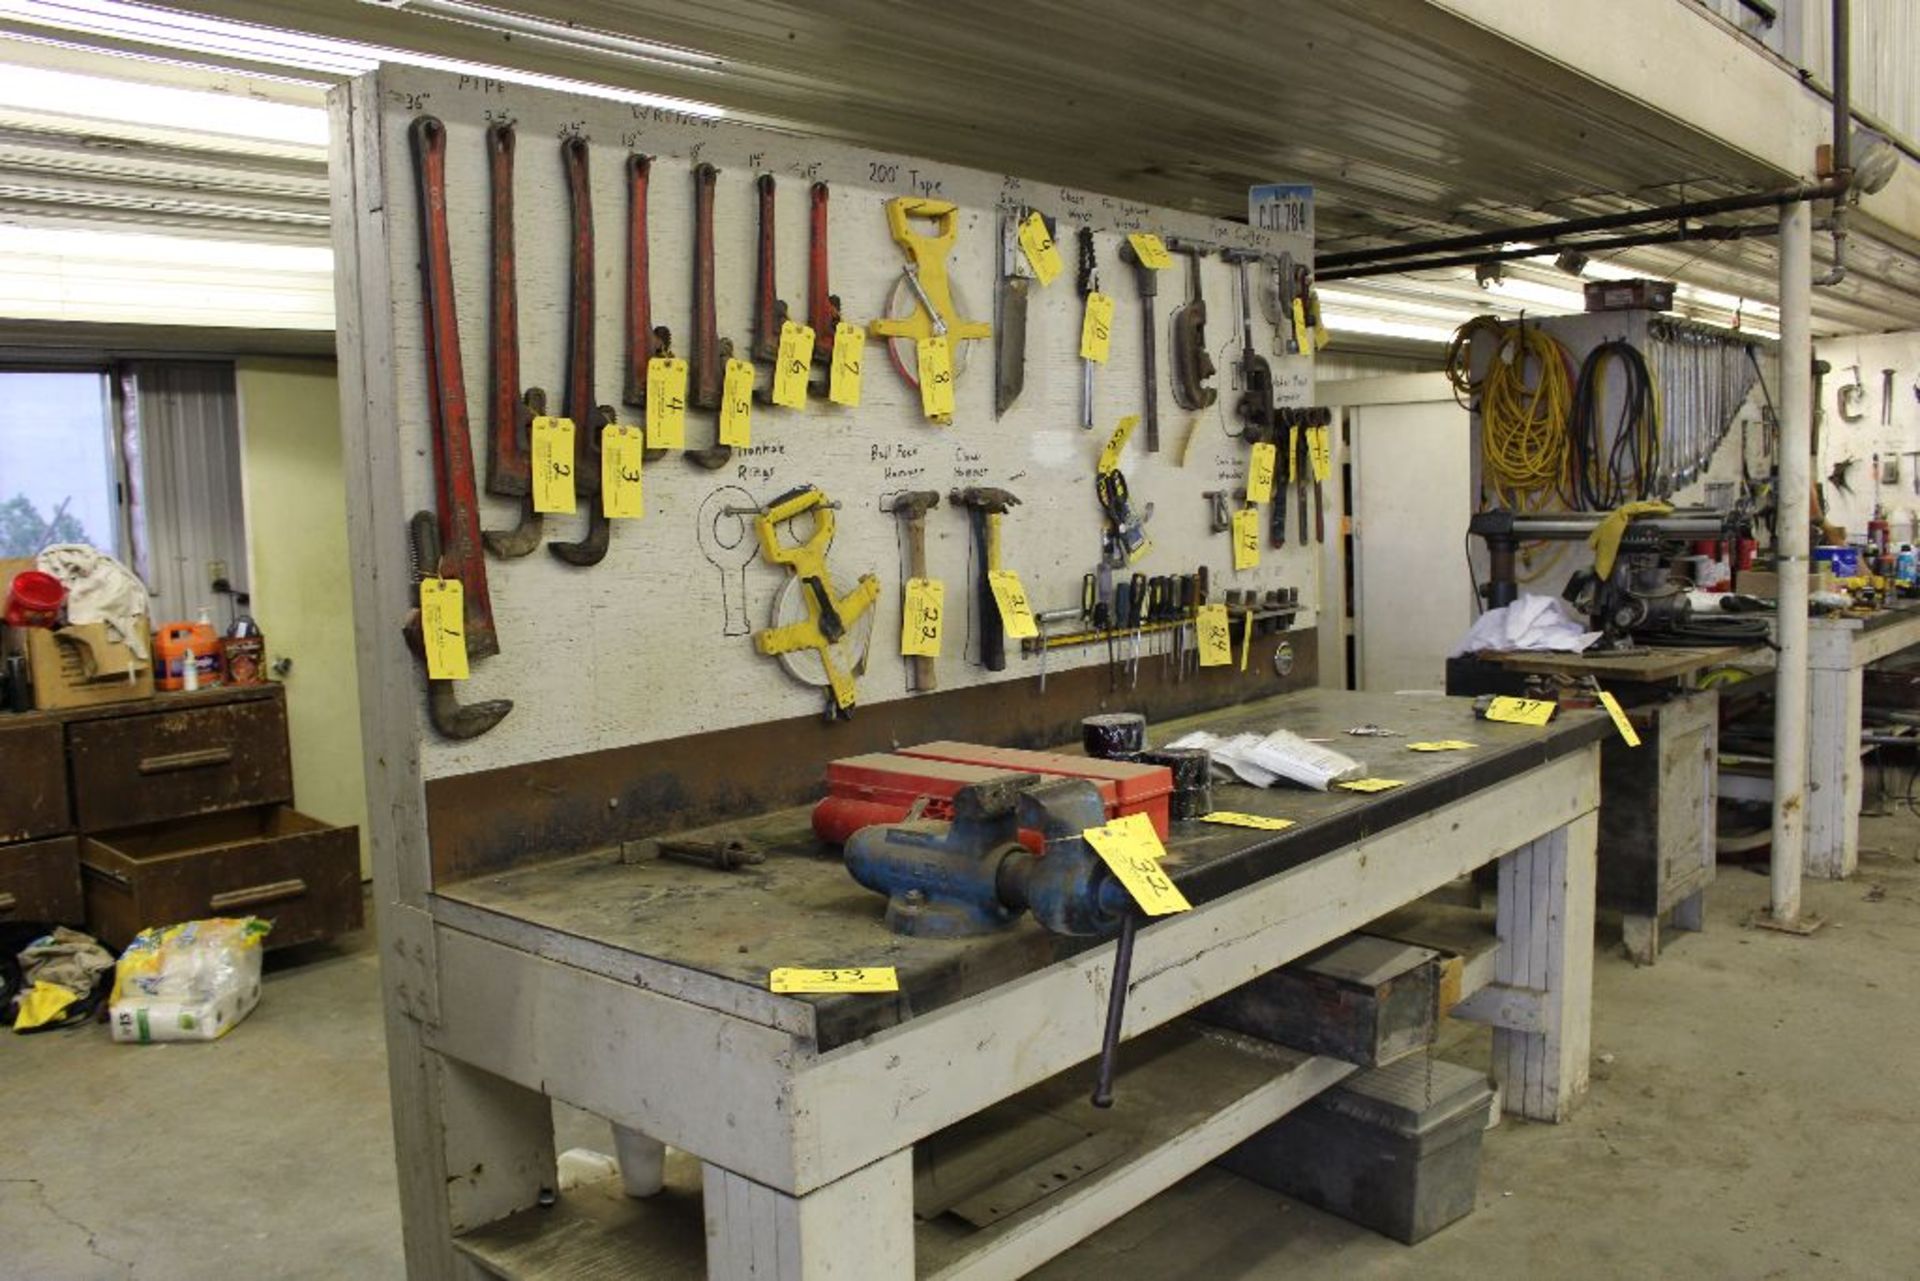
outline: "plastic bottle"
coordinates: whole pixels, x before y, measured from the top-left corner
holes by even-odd
[[[236,598],[242,611],[235,619],[221,643],[222,665],[226,683],[235,686],[259,685],[265,681],[265,654],[264,637],[257,623],[245,609],[249,597],[241,594]]]

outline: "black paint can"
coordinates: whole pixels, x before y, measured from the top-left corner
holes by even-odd
[[[1092,757],[1109,760],[1128,760],[1145,749],[1146,719],[1138,713],[1110,713],[1086,717],[1082,721],[1082,741],[1085,752]]]
[[[1173,791],[1169,799],[1169,818],[1174,821],[1201,818],[1211,812],[1211,753],[1199,748],[1167,748],[1139,753],[1139,763],[1165,766],[1172,773]]]

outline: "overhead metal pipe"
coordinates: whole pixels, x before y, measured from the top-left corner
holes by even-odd
[[[1792,929],[1799,923],[1806,840],[1809,692],[1808,653],[1808,564],[1811,548],[1812,346],[1810,324],[1812,274],[1811,211],[1802,203],[1782,211],[1780,233],[1781,385],[1777,507],[1774,541],[1777,578],[1777,648],[1773,761],[1773,795],[1770,903],[1772,923]]]
[[[1701,226],[1658,232],[1642,232],[1624,236],[1517,248],[1343,267],[1317,269],[1316,280],[1323,283],[1427,270],[1542,257],[1570,250],[1589,253],[1653,245],[1701,241],[1730,241],[1779,233],[1776,221],[1748,226]],[[1508,240],[1520,238],[1512,234]]]
[[[1851,100],[1851,39],[1850,0],[1830,0],[1832,7],[1832,58],[1833,84],[1830,159],[1832,172],[1830,181],[1841,189],[1834,199],[1831,221],[1833,260],[1830,269],[1813,283],[1820,286],[1833,286],[1846,277],[1847,217],[1847,194],[1853,183]]]

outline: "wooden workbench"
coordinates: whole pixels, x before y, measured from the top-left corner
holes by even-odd
[[[1920,644],[1920,602],[1902,601],[1863,618],[1849,616],[1814,618],[1809,623],[1809,730],[1808,844],[1806,870],[1812,876],[1842,879],[1853,874],[1858,862],[1859,818],[1863,792],[1862,734],[1864,711],[1864,671],[1869,666]]]
[[[733,875],[659,862],[626,864],[610,849],[441,887],[429,899],[436,1014],[423,1039],[448,1083],[443,1117],[456,1250],[504,1276],[547,1276],[593,1264],[609,1275],[669,1275],[692,1235],[660,1223],[661,1206],[696,1204],[684,1191],[646,1208],[586,1199],[508,1217],[551,1183],[550,1095],[700,1158],[709,1276],[828,1276],[857,1258],[859,1276],[987,1276],[1017,1276],[1196,1169],[1351,1070],[1349,1065],[1168,1024],[1199,1004],[1488,862],[1500,865],[1500,938],[1494,984],[1455,1011],[1496,1024],[1495,1066],[1509,1111],[1548,1121],[1564,1118],[1585,1088],[1599,741],[1612,730],[1598,713],[1564,715],[1544,730],[1476,722],[1465,701],[1310,690],[1194,719],[1220,733],[1284,727],[1329,740],[1404,787],[1377,794],[1220,786],[1215,806],[1295,819],[1281,834],[1189,822],[1174,825],[1167,863],[1195,910],[1141,929],[1125,1035],[1156,1033],[1145,1050],[1123,1045],[1117,1109],[1096,1126],[1090,1105],[1072,1115],[1107,1137],[1096,1167],[1013,1213],[970,1231],[937,1214],[915,1231],[914,1149],[1019,1095],[1057,1116],[1090,1082],[1112,968],[1111,942],[1053,938],[1028,921],[973,940],[904,939],[886,931],[881,898],[858,887],[808,833],[805,810],[791,810],[719,828],[764,843],[768,861]],[[765,987],[775,965],[896,965],[898,996],[774,996]],[[1472,740],[1471,752],[1421,754],[1403,745],[1439,737]],[[1345,728],[1371,722],[1400,732],[1398,738],[1347,737]]]

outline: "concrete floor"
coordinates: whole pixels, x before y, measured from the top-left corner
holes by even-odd
[[[1596,972],[1593,1092],[1573,1123],[1558,1127],[1507,1122],[1486,1138],[1477,1212],[1412,1250],[1223,1174],[1200,1173],[1039,1273],[1050,1281],[1340,1276],[1441,1280],[1517,1276],[1879,1279],[1920,1276],[1920,1220],[1911,1209],[1920,1178],[1920,994],[1920,820],[1866,819],[1862,871],[1851,883],[1810,882],[1806,905],[1831,923],[1811,939],[1743,929],[1742,920],[1767,900],[1765,876],[1728,865],[1711,893],[1707,933],[1681,937],[1655,968],[1632,968],[1603,924]],[[209,1045],[116,1047],[101,1026],[31,1037],[0,1036],[0,1074],[11,1102],[0,1122],[0,1278],[383,1278],[401,1275],[375,956],[365,938],[274,960],[260,1009],[228,1038]],[[562,1145],[595,1140],[605,1130],[576,1114],[561,1118]],[[1478,1032],[1448,1056],[1485,1059]]]

